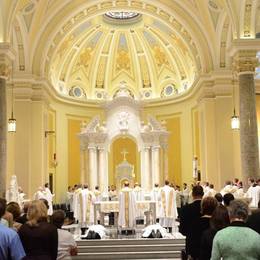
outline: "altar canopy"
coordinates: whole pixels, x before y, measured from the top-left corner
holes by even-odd
[[[99,116],[94,117],[88,125],[82,123],[81,131],[78,135],[80,140],[81,158],[81,183],[88,182],[92,191],[97,184],[103,193],[108,188],[108,155],[111,143],[117,138],[123,136],[132,138],[136,141],[140,155],[141,167],[141,186],[146,191],[150,191],[155,183],[162,183],[163,179],[167,178],[168,173],[167,162],[167,145],[169,133],[163,125],[152,116],[148,114],[145,124],[141,117],[142,107],[142,102],[134,99],[124,85],[121,85],[114,99],[103,104],[105,112],[105,120],[102,121]],[[160,174],[161,165],[164,165],[164,172]]]

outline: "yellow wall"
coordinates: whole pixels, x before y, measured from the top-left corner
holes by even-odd
[[[168,171],[169,181],[174,183],[178,185],[182,184],[181,156],[181,139],[180,122],[180,118],[181,117],[177,116],[176,117],[168,118],[166,119],[167,125],[167,129],[170,133],[169,139],[168,154]]]
[[[110,171],[109,172],[109,185],[116,185],[116,175],[115,177],[116,170],[116,166],[122,162],[124,157],[121,153],[124,149],[125,150],[129,153],[126,156],[127,161],[134,166],[135,177],[135,181],[139,182],[140,184],[140,174],[139,155],[136,143],[131,139],[126,137],[126,138],[120,137],[113,142],[110,149],[109,160],[110,165],[109,166]]]
[[[68,153],[68,185],[72,186],[75,184],[79,184],[80,182],[80,144],[79,139],[77,135],[80,131],[80,127],[81,121],[79,120],[72,119],[68,119],[68,148],[69,146]]]

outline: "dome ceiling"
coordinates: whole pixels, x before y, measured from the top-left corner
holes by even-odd
[[[78,98],[97,99],[104,99],[111,98],[123,83],[137,99],[142,98],[146,99],[171,96],[180,94],[187,90],[192,84],[200,68],[199,61],[194,59],[194,54],[185,41],[176,33],[175,28],[171,28],[165,23],[148,15],[134,12],[107,12],[81,23],[67,34],[56,46],[48,63],[49,69],[49,77],[53,85],[60,93]]]

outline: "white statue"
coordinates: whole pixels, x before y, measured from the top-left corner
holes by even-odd
[[[129,113],[125,111],[121,111],[123,112],[118,113],[118,126],[120,130],[120,131],[124,131],[128,130],[128,129]]]
[[[6,197],[7,203],[12,202],[16,202],[20,204],[19,197],[19,189],[17,181],[17,179],[16,175],[12,175],[10,182],[10,184],[9,188],[6,193]]]

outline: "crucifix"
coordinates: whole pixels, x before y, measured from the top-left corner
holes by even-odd
[[[124,148],[122,152],[120,153],[123,154],[123,158],[124,156],[123,160],[126,161],[126,156],[128,153],[126,149]]]

